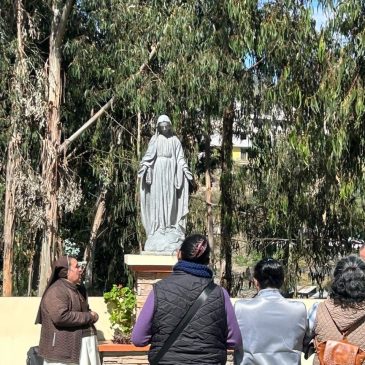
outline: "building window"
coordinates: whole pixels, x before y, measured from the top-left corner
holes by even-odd
[[[241,162],[246,163],[248,163],[248,153],[246,148],[241,148],[240,151],[241,153],[241,157],[240,155]]]

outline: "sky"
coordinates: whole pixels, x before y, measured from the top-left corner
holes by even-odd
[[[318,5],[318,1],[317,0],[313,0],[311,6],[312,4],[312,11],[314,20],[315,18],[316,24],[316,30],[319,31],[325,24],[329,17],[325,12],[324,12],[322,7]],[[255,61],[251,55],[246,55],[246,56],[243,61],[245,66],[245,68],[250,68],[255,62]],[[264,2],[268,0],[263,0]]]
[[[312,3],[313,16],[316,21],[316,29],[319,30],[325,25],[325,24],[334,14],[331,13],[331,10],[327,9],[326,13],[321,6],[318,6],[318,2],[317,0],[313,0]]]
[[[318,2],[317,1],[313,1],[313,6],[312,4],[313,12],[313,16],[316,21],[316,29],[319,30],[325,23],[328,17],[324,12],[322,8],[323,7],[318,6]]]

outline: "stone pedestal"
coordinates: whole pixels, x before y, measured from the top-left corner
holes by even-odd
[[[132,272],[135,279],[135,291],[137,294],[137,317],[148,295],[152,289],[152,285],[156,282],[168,276],[172,271],[173,266],[177,263],[177,259],[176,255],[169,256],[157,255],[143,255],[125,255],[124,261],[131,273]]]

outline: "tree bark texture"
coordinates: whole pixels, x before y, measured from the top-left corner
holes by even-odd
[[[141,138],[142,118],[141,113],[142,112],[138,111],[137,116],[137,131],[136,148],[137,160],[140,161],[141,159]],[[139,180],[138,175],[137,177],[136,175],[135,192],[135,197],[136,205],[140,206],[139,182]],[[141,230],[137,229],[137,233],[139,249],[140,254],[143,250],[142,241],[140,236],[140,231]],[[140,223],[141,221],[141,216],[140,209],[138,209],[137,212]]]
[[[50,274],[52,261],[57,258],[58,216],[58,206],[57,197],[59,186],[58,163],[58,151],[61,139],[61,117],[60,110],[62,91],[61,68],[61,47],[66,27],[67,20],[74,4],[74,0],[68,0],[64,3],[62,14],[58,6],[58,1],[54,0],[52,6],[53,17],[51,26],[50,43],[48,65],[48,112],[46,129],[42,149],[42,176],[45,192],[45,226],[41,252],[40,265],[40,276],[38,294],[42,295],[46,286],[49,274]]]
[[[3,296],[12,296],[13,292],[13,253],[16,210],[15,202],[16,182],[16,173],[19,163],[18,145],[21,139],[20,133],[18,130],[18,120],[17,115],[21,114],[17,110],[19,107],[14,100],[12,107],[12,115],[11,122],[12,134],[8,146],[7,166],[6,171],[5,196],[4,228],[3,232],[4,236],[3,271]],[[15,69],[14,86],[15,93],[22,93],[21,81],[25,74],[24,53],[24,35],[22,30],[23,24],[23,6],[21,0],[17,0],[16,5],[17,29],[17,57]]]
[[[210,136],[209,119],[207,125],[207,129],[205,137],[205,173],[206,195],[206,206],[207,210],[206,215],[206,224],[208,236],[208,240],[210,244],[212,253],[211,258],[211,263],[213,267],[215,262],[214,245],[214,238],[213,221],[212,198],[212,193],[211,170],[211,141]]]
[[[221,196],[221,255],[223,263],[222,268],[221,285],[226,288],[229,293],[232,287],[232,217],[233,211],[232,207],[233,203],[232,194],[232,185],[233,181],[232,174],[232,166],[233,168],[232,155],[233,146],[232,144],[234,113],[234,104],[232,103],[227,109],[224,114],[223,119],[222,147],[221,152],[221,169],[222,169],[220,182]]]
[[[93,271],[95,259],[95,251],[96,243],[100,227],[104,220],[105,212],[106,208],[105,201],[107,190],[106,188],[103,188],[97,200],[95,214],[92,226],[91,235],[90,234],[89,244],[86,249],[84,255],[84,261],[87,261],[85,276],[85,285],[87,289],[91,288],[93,284]]]
[[[15,181],[15,173],[19,162],[18,151],[17,153],[18,133],[12,136],[8,146],[7,167],[6,173],[5,202],[4,227],[4,245],[3,268],[3,296],[12,296],[13,292],[13,251],[14,239],[15,217],[15,192],[16,188]]]

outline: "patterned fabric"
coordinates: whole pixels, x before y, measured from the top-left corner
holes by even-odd
[[[85,333],[96,332],[95,328],[93,325],[93,319],[89,311],[87,300],[77,288],[77,286],[61,278],[51,285],[44,296],[41,303],[42,319],[42,324],[39,348],[39,353],[45,360],[58,362],[75,363],[79,362],[82,338]]]
[[[358,321],[360,321],[358,327],[354,326],[355,329],[347,336],[349,342],[360,347],[363,350],[365,350],[365,303],[360,304],[353,308],[344,308],[339,305],[335,305],[332,299],[327,299],[327,300],[319,304],[317,310],[317,314],[314,327],[314,331],[317,341],[322,342],[328,340],[336,340],[338,341],[342,339],[342,333],[346,332],[349,329]],[[315,365],[319,365],[319,361],[316,355],[313,364]],[[326,309],[327,306],[328,312]]]
[[[97,344],[97,339],[95,335],[91,336],[85,337],[82,340],[81,346],[80,359],[79,363],[67,363],[50,361],[44,360],[43,365],[101,365],[100,358],[97,348],[98,342]]]
[[[59,259],[54,262],[52,268],[52,272],[49,278],[39,306],[35,324],[42,324],[42,317],[41,306],[44,298],[48,290],[58,279],[63,278],[67,278],[68,267],[69,265],[69,260],[68,256],[61,256]]]
[[[213,273],[211,269],[208,266],[183,260],[181,260],[173,267],[173,271],[183,271],[190,274],[200,277],[211,278],[213,277]]]
[[[228,333],[227,320],[223,292],[220,287],[216,286],[209,296],[206,302],[197,311],[187,326],[167,352],[158,364],[179,365],[183,364],[216,365],[226,363],[226,345]],[[155,310],[151,330],[152,335],[149,356],[151,362],[174,330],[189,308],[206,286],[210,283],[211,279],[192,275],[181,271],[174,271],[169,277],[154,284],[155,302],[154,306]]]

